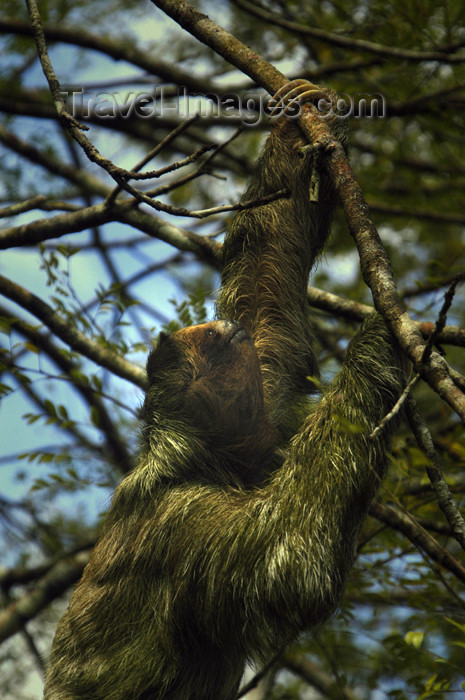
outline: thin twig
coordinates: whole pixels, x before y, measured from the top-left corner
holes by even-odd
[[[410,392],[415,385],[420,380],[420,376],[417,372],[408,383],[404,389],[401,395],[390,412],[383,417],[379,424],[370,435],[370,439],[375,439],[384,428],[400,411],[407,400]]]
[[[417,441],[418,445],[427,457],[430,463],[426,468],[426,472],[436,495],[439,506],[443,512],[450,526],[454,537],[465,551],[465,522],[457,507],[443,474],[439,460],[435,450],[431,435],[419,411],[413,398],[411,397],[407,399],[407,416],[411,427]]]
[[[281,17],[276,13],[261,7],[256,3],[245,0],[234,0],[236,5],[249,12],[262,20],[286,29],[297,35],[308,36],[330,45],[358,51],[370,53],[388,58],[394,58],[411,61],[435,61],[447,63],[465,63],[465,57],[461,54],[450,56],[450,47],[437,47],[430,51],[421,51],[392,46],[388,46],[370,41],[346,36],[345,34],[328,32],[316,27],[311,27],[300,22],[293,22]],[[462,40],[453,49],[461,48],[464,44]]]
[[[45,197],[42,193],[32,198],[10,205],[6,207],[0,208],[0,218],[12,217],[31,210],[37,208],[45,202]]]
[[[194,171],[190,173],[154,189],[146,191],[145,194],[153,198],[166,194],[179,187],[184,185],[200,176],[207,174],[227,181],[227,177],[221,175],[215,174],[210,171],[210,165],[211,161],[243,131],[243,126],[237,129],[230,137],[215,146],[214,150],[204,159]]]
[[[12,300],[37,318],[44,324],[59,338],[77,352],[81,353],[99,365],[108,369],[119,376],[144,389],[146,385],[146,377],[144,371],[126,360],[114,351],[98,342],[91,339],[58,315],[54,309],[31,292],[0,274],[0,293]]]
[[[176,127],[166,136],[147,154],[133,167],[132,171],[137,172],[156,156],[180,134],[184,131],[193,123],[199,119],[199,115],[196,114],[189,117]],[[107,198],[107,202],[109,203],[115,199],[116,197],[122,190],[121,186],[118,185]]]
[[[220,206],[202,210],[191,210],[181,207],[175,207],[156,200],[146,195],[146,194],[126,183],[121,183],[122,188],[132,195],[138,201],[148,205],[156,210],[182,217],[203,218],[216,214],[229,211],[241,211],[272,202],[279,198],[289,197],[289,191],[284,189],[279,190],[271,194],[256,199],[234,204]]]
[[[131,191],[125,184],[126,179],[141,178],[140,174],[117,166],[111,161],[103,156],[94,145],[87,138],[82,132],[89,128],[77,121],[67,110],[66,104],[60,84],[55,74],[48,52],[45,39],[45,35],[36,0],[26,0],[38,53],[44,75],[47,80],[58,116],[71,135],[81,147],[90,161],[94,162],[101,167],[124,189]]]
[[[429,359],[435,342],[437,338],[445,326],[447,319],[447,315],[454,297],[457,285],[461,282],[465,280],[465,274],[458,274],[450,285],[444,296],[444,302],[435,325],[435,329],[428,339],[422,355],[422,362],[426,363]]]
[[[391,527],[401,532],[418,548],[427,554],[430,558],[455,575],[459,581],[465,582],[465,567],[463,563],[438,544],[438,542],[423,528],[419,524],[412,514],[405,512],[393,507],[374,501],[370,506],[369,512],[372,516]]]

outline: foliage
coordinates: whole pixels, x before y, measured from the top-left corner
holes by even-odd
[[[44,658],[71,579],[55,581],[45,603],[13,623],[8,605],[39,589],[58,561],[67,562],[89,551],[113,486],[133,464],[143,383],[122,378],[117,358],[139,368],[158,331],[201,322],[213,314],[220,238],[233,212],[220,212],[204,218],[176,216],[182,206],[194,211],[236,202],[266,133],[266,122],[248,109],[246,99],[264,95],[252,82],[174,24],[152,5],[117,2],[39,2],[51,60],[63,90],[83,88],[85,98],[95,98],[93,111],[76,101],[76,117],[91,129],[85,133],[100,152],[120,167],[131,168],[184,121],[181,108],[204,109],[206,116],[191,123],[146,165],[144,170],[161,168],[197,153],[202,146],[223,145],[216,151],[198,154],[190,164],[148,181],[130,182],[165,205],[165,212],[140,204],[107,218],[81,218],[111,194],[117,183],[88,159],[59,122],[40,66],[25,5],[7,0],[1,9],[0,134],[3,167],[0,173],[2,274],[22,287],[19,294],[0,277],[0,384],[3,456],[0,504],[1,547],[4,563],[0,573],[4,614],[0,616],[1,698],[38,698]],[[464,162],[465,6],[457,0],[392,2],[234,1],[218,4],[203,2],[197,4],[290,77],[305,77],[355,99],[363,93],[381,94],[384,118],[353,118],[351,128],[351,162],[392,263],[398,287],[414,320],[435,324],[451,279],[465,271]],[[338,615],[319,632],[294,649],[264,683],[263,698],[308,697],[310,687],[331,698],[439,698],[465,690],[464,555],[442,513],[425,471],[430,464],[406,424],[393,445],[389,479],[379,492],[378,502],[413,518],[413,534],[397,520],[382,520],[374,510],[361,536],[359,557]],[[455,414],[424,381],[414,391],[457,506],[462,506],[465,493],[463,427]],[[361,277],[354,245],[339,214],[328,247],[311,284],[366,304],[372,299]],[[356,315],[313,308],[324,382],[338,370]],[[464,330],[453,329],[440,348],[457,372],[465,372]],[[208,111],[206,95],[226,92],[239,96],[233,113]],[[448,326],[465,326],[465,287],[457,287],[447,319]],[[157,114],[148,117],[123,107],[141,93],[156,96]],[[102,117],[98,105],[117,107],[113,116]],[[108,353],[104,364],[97,360],[92,344]],[[68,328],[68,336],[57,328],[57,318]]]

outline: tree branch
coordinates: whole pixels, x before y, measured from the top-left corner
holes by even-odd
[[[0,613],[0,643],[24,628],[25,624],[53,601],[65,592],[68,588],[79,580],[83,570],[89,559],[90,551],[82,551],[67,559],[58,562],[42,577],[38,581],[34,588],[17,600],[10,603],[6,609]]]
[[[430,465],[426,467],[426,471],[435,492],[439,506],[443,512],[448,522],[454,537],[465,551],[465,522],[459,511],[450,491],[449,487],[443,475],[440,463],[436,453],[431,435],[413,399],[409,398],[407,401],[407,414],[410,425],[420,448],[428,458]]]
[[[127,441],[123,440],[113,421],[110,417],[104,403],[91,386],[86,377],[82,377],[81,369],[76,363],[69,360],[53,343],[49,337],[38,331],[24,321],[11,317],[11,312],[0,305],[0,315],[9,320],[10,326],[18,331],[40,349],[44,351],[61,371],[72,380],[72,384],[88,406],[94,409],[98,418],[99,428],[105,437],[108,453],[120,472],[125,473],[133,467],[133,457],[128,451]]]
[[[306,26],[300,23],[289,21],[247,0],[233,0],[236,5],[253,15],[274,25],[287,29],[295,35],[309,36],[326,44],[391,58],[413,61],[436,61],[446,63],[465,63],[465,56],[450,56],[450,47],[432,51],[418,51],[386,46],[365,40],[351,38],[343,35],[324,31],[320,29]],[[465,46],[465,42],[455,45],[455,50]]]
[[[78,31],[70,27],[51,25],[44,25],[43,30],[48,41],[57,41],[94,50],[112,58],[116,61],[125,61],[142,69],[152,75],[157,75],[165,81],[179,85],[183,85],[197,92],[212,92],[218,89],[215,83],[206,83],[204,79],[198,79],[190,72],[179,69],[172,63],[168,64],[152,58],[150,52],[138,49],[132,42],[121,40],[115,41],[85,30],[80,26]],[[9,33],[33,37],[33,29],[30,23],[5,17],[0,17],[0,33]]]
[[[145,371],[129,362],[113,351],[88,337],[58,315],[54,309],[34,294],[0,274],[0,293],[12,300],[31,313],[43,323],[58,337],[75,351],[87,357],[97,364],[108,369],[118,376],[131,382],[142,389],[146,389],[146,376]]]
[[[369,511],[372,516],[389,526],[401,532],[417,547],[424,551],[433,560],[455,575],[461,581],[465,583],[465,569],[464,565],[438,544],[434,538],[422,528],[412,515],[402,512],[396,508],[382,504],[378,502],[373,502],[370,507]]]
[[[342,687],[340,682],[332,677],[322,669],[304,657],[296,658],[289,653],[285,653],[282,658],[283,664],[288,670],[302,678],[321,693],[329,698],[336,698],[339,700],[356,700],[360,697],[349,689]]]

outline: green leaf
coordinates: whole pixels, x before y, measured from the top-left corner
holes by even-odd
[[[404,637],[405,641],[408,645],[412,646],[418,649],[420,648],[424,638],[424,633],[421,631],[410,631]]]

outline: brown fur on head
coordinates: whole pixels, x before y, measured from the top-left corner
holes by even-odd
[[[241,472],[242,464],[245,471],[241,476],[247,481],[251,476],[251,469],[256,476],[260,466],[268,463],[275,444],[275,437],[265,413],[262,376],[259,361],[252,337],[237,321],[221,320],[184,328],[169,335],[162,332],[157,346],[150,354],[147,364],[149,387],[144,408],[144,418],[148,429],[158,425],[156,418],[158,413],[189,425],[196,437],[200,434],[207,448],[227,459],[235,460],[236,472]]]

